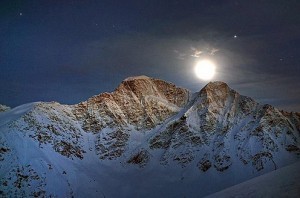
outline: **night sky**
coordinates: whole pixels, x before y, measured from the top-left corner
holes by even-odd
[[[86,1],[45,1],[41,0],[31,1],[0,0],[0,103],[14,107],[25,103],[37,101],[56,101],[66,104],[74,104],[100,93],[113,91],[122,80],[129,76],[142,75],[163,79],[197,92],[208,82],[202,81],[195,76],[193,68],[197,61],[206,58],[216,62],[217,74],[213,80],[223,81],[243,95],[249,96],[262,103],[267,103],[284,110],[300,111],[300,0],[252,0],[236,1],[214,0],[176,1],[156,0],[116,1],[112,0]]]

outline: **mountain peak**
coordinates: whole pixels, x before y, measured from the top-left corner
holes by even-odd
[[[75,111],[75,115],[80,118],[86,130],[89,131],[97,132],[106,127],[121,126],[127,126],[131,125],[137,128],[145,128],[149,129],[164,121],[168,117],[178,112],[182,107],[186,105],[189,100],[190,92],[186,89],[178,87],[171,83],[161,80],[144,76],[127,77],[112,93],[103,93],[93,97],[86,102],[76,105]]]
[[[212,81],[214,82],[210,82],[203,88],[214,89],[223,89],[221,88],[229,87],[225,82],[219,81]]]
[[[10,110],[11,108],[5,105],[0,104],[0,112],[2,112]]]
[[[205,87],[201,89],[200,94],[201,95],[205,95],[210,98],[226,98],[231,91],[236,92],[230,88],[226,83],[220,81],[216,81],[214,82],[209,82]]]

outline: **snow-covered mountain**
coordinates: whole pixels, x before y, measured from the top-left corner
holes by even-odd
[[[76,105],[64,105],[54,102],[39,102],[23,105],[0,113],[0,196],[8,196],[109,197],[184,197],[201,197],[218,191],[246,180],[300,160],[300,113],[281,111],[269,105],[261,105],[250,98],[239,94],[222,82],[211,82],[198,92],[193,94],[188,90],[164,81],[143,76],[126,78],[114,92],[100,94]]]

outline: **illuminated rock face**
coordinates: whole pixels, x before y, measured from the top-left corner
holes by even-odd
[[[169,117],[177,113],[180,109],[186,105],[191,94],[187,89],[177,87],[173,84],[164,81],[143,76],[126,78],[117,88],[113,93],[103,93],[93,97],[73,107],[73,112],[81,124],[84,131],[96,133],[97,139],[95,143],[96,151],[100,158],[101,159],[114,159],[120,157],[124,152],[128,143],[130,132],[127,128],[132,127],[136,130],[141,131],[146,131],[165,121]],[[100,134],[104,128],[109,128],[113,130],[105,135]]]
[[[280,152],[289,152],[300,156],[299,141],[300,129],[299,131],[300,118],[299,113],[289,113],[280,111],[269,105],[260,105],[252,99],[248,97],[242,96],[222,82],[214,82],[207,85],[203,88],[192,102],[191,107],[181,114],[178,118],[167,123],[164,129],[156,133],[150,141],[150,150],[164,149],[161,159],[161,163],[166,164],[176,160],[181,166],[186,166],[196,159],[200,170],[205,172],[210,168],[214,168],[218,171],[224,171],[230,167],[234,162],[239,161],[246,165],[252,166],[258,171],[262,170],[266,166],[273,166],[273,170],[277,168],[276,160]]]
[[[146,196],[144,192],[158,192],[147,196],[154,197],[164,194],[181,193],[183,184],[189,187],[185,194],[190,196],[197,195],[201,196],[213,192],[212,186],[205,186],[211,177],[216,179],[214,190],[218,190],[294,162],[300,159],[300,114],[281,111],[269,105],[261,105],[250,98],[239,94],[222,82],[211,82],[198,92],[191,94],[188,90],[164,81],[143,76],[126,78],[113,93],[102,93],[76,105],[63,105],[56,102],[26,104],[0,114],[0,196],[72,196],[84,197],[90,193],[94,197],[102,197],[104,192],[99,191],[99,186],[108,189],[124,189],[124,196]],[[114,190],[106,190],[104,194],[110,197],[116,197],[118,192]],[[235,175],[239,175],[240,180],[236,181]],[[169,188],[156,188],[169,185]],[[199,189],[197,184],[201,184],[203,188]],[[141,178],[135,183],[136,176]],[[130,186],[140,186],[134,189]],[[150,180],[147,178],[160,178]]]
[[[177,87],[170,83],[164,81],[143,76],[133,77],[124,80],[114,92],[100,94],[91,98],[86,101],[74,106],[74,113],[81,122],[85,131],[90,131],[96,133],[100,132],[103,128],[110,127],[124,127],[130,125],[134,126],[136,129],[140,130],[150,129],[162,122],[167,118],[176,113],[188,102],[190,93],[186,89]]]

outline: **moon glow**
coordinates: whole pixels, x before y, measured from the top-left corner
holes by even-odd
[[[195,67],[194,70],[197,77],[203,80],[209,80],[213,78],[215,74],[215,65],[212,61],[208,60],[202,60],[198,62]]]

